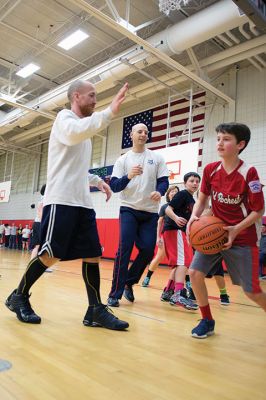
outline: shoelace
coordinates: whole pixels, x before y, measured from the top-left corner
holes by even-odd
[[[115,318],[118,319],[114,314],[113,310],[107,305],[103,304],[104,307],[106,311],[110,314]]]
[[[114,313],[112,309],[106,304],[106,306],[104,303],[103,305],[106,310],[107,311],[111,314],[115,315],[114,314]]]

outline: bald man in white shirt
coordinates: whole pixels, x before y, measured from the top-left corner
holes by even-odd
[[[131,136],[133,147],[125,154],[118,158],[114,166],[110,184],[113,192],[120,192],[121,207],[120,208],[120,238],[114,266],[112,285],[108,300],[108,305],[115,307],[119,307],[119,301],[123,295],[129,302],[134,302],[133,285],[137,284],[145,268],[152,259],[156,242],[158,213],[159,206],[161,198],[167,190],[169,185],[168,178],[169,173],[164,159],[159,153],[146,148],[146,143],[148,139],[148,127],[144,124],[140,123],[132,126]],[[134,243],[139,251],[139,252],[128,271],[129,262]]]

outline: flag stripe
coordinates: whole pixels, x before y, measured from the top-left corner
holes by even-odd
[[[181,99],[171,102],[171,105],[174,106],[187,102],[189,103],[189,100],[184,98],[182,99]],[[193,95],[193,100],[197,100],[197,102],[199,102],[198,98],[205,97],[205,93],[201,92],[198,93]],[[161,110],[165,108],[168,108],[168,104],[163,104],[165,105],[159,106],[153,109],[154,111]]]
[[[171,122],[171,128],[173,128],[177,126],[184,125],[185,128],[189,120],[187,118],[183,118],[185,119],[178,120]],[[167,129],[167,123],[164,124],[156,126],[153,126],[152,131],[152,132],[156,132],[158,131]],[[201,114],[193,116],[193,122],[200,121],[204,120],[205,116],[205,114]],[[182,130],[178,130],[181,132],[182,132]],[[154,135],[153,136],[154,138]]]

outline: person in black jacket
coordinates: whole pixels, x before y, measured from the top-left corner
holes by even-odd
[[[190,172],[184,175],[184,179],[185,189],[176,194],[166,209],[166,214],[169,218],[165,221],[163,237],[168,262],[173,268],[170,275],[169,280],[161,296],[161,301],[169,301],[171,305],[181,306],[182,307],[191,310],[197,309],[198,307],[191,299],[185,298],[182,294],[184,287],[185,278],[189,267],[193,257],[193,251],[187,240],[186,233],[186,224],[190,218],[195,201],[192,195],[197,192],[200,182],[200,176],[195,172]]]

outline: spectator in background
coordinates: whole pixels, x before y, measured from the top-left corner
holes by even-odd
[[[17,232],[17,244],[18,250],[22,250],[22,231],[23,229],[22,224],[19,224],[19,226]]]
[[[4,245],[3,244],[3,240],[4,236],[5,226],[2,222],[1,220],[0,229],[0,246]]]
[[[9,247],[9,243],[11,230],[9,223],[7,223],[3,226],[5,226],[5,231],[4,229],[5,237],[5,248],[8,248]]]
[[[17,226],[16,228],[15,223],[12,223],[12,225],[10,229],[10,233],[9,246],[10,249],[16,249],[16,240]]]
[[[22,231],[22,250],[28,250],[29,248],[29,240],[31,232],[30,228],[29,230],[29,225],[26,225],[24,229]]]
[[[31,224],[30,226],[29,224],[30,234],[28,246],[28,250],[31,251],[32,251],[33,247],[34,247],[32,243],[33,237],[33,232]]]
[[[266,279],[266,275],[264,273],[264,267],[266,267],[266,217],[263,217],[263,220],[261,230],[261,235],[259,253],[259,275],[262,280]]]

